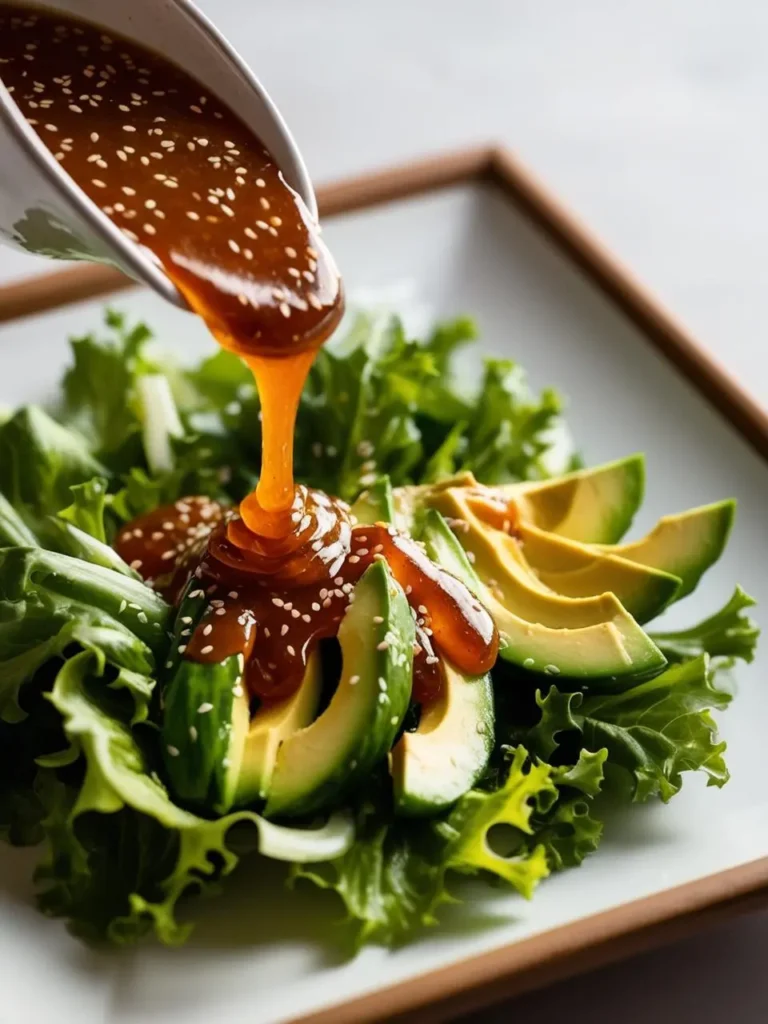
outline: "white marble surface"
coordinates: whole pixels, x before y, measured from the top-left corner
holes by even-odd
[[[764,128],[768,93],[768,5],[756,0],[477,0],[225,0],[201,1],[254,65],[292,125],[317,181],[422,154],[495,139],[514,147],[683,318],[757,397],[768,403],[768,351],[765,344],[768,220],[768,138]],[[514,1011],[552,1020],[559,1010],[583,1006],[592,1024],[620,1020],[630,1024],[649,1018],[713,1024],[727,1016],[736,1024],[757,1024],[768,1018],[763,956],[768,940],[768,918],[756,916],[691,941],[519,1001]],[[39,261],[0,249],[0,282],[31,272]],[[509,1008],[482,1019],[505,1021],[514,1012]]]

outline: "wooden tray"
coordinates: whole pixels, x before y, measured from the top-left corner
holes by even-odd
[[[656,893],[457,961],[392,985],[292,1017],[307,1024],[353,1024],[381,1020],[438,1021],[680,937],[739,913],[763,906],[768,902],[768,855],[684,884],[671,885]],[[502,149],[485,148],[446,155],[321,187],[318,196],[323,218],[341,218],[359,211],[482,182],[505,197],[609,303],[634,325],[644,338],[764,460],[768,457],[768,415],[600,242],[510,153]],[[132,283],[108,267],[78,266],[0,288],[0,320],[21,328],[20,320],[132,287]],[[579,873],[572,872],[573,883],[578,885]]]

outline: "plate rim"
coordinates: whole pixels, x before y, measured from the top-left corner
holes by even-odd
[[[384,1020],[430,1022],[468,1012],[680,938],[739,914],[768,905],[768,855],[546,930],[530,938],[516,940],[392,985],[291,1018],[292,1024],[356,1024]],[[504,147],[489,145],[440,154],[321,185],[316,191],[321,217],[331,217],[422,195],[458,185],[485,182],[492,184],[550,240],[610,302],[635,324],[644,338],[715,408],[764,460],[768,462],[768,413],[707,350],[670,310],[625,266],[619,258],[527,168],[515,153]],[[113,293],[137,285],[111,266],[85,265],[20,279],[0,287],[0,324]]]

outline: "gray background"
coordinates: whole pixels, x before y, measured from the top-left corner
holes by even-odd
[[[717,357],[763,402],[768,403],[768,357],[764,343],[768,287],[768,131],[768,5],[752,0],[393,0],[201,0],[201,5],[233,39],[270,90],[303,147],[312,175],[319,181],[430,152],[496,139],[511,145],[693,329]],[[696,1020],[698,1024],[762,1024],[768,1017],[764,961],[768,940],[768,917],[757,914],[686,942],[524,998],[481,1019],[550,1018],[559,1010],[592,1023]],[[38,266],[35,259],[0,250],[0,282],[23,275]]]

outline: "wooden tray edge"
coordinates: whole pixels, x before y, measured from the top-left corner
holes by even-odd
[[[382,1021],[400,1024],[436,1024],[576,975],[676,941],[707,927],[712,927],[739,914],[765,908],[768,903],[768,856],[741,866],[637,900],[457,962],[384,989],[292,1019],[291,1024],[371,1024]]]

